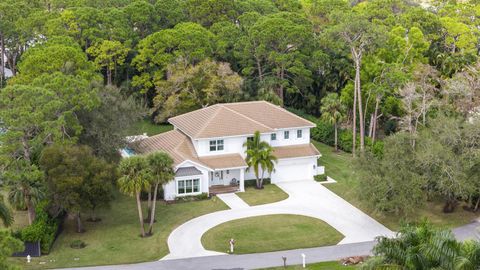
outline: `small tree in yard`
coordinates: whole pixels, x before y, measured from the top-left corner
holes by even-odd
[[[137,207],[140,225],[141,236],[144,237],[146,236],[144,226],[144,221],[143,216],[140,196],[142,191],[148,190],[150,188],[151,178],[151,174],[149,168],[148,163],[145,157],[137,156],[126,158],[120,162],[119,169],[121,176],[118,181],[118,184],[121,192],[125,194],[136,198]]]
[[[159,153],[150,154],[147,158],[149,164],[149,168],[152,175],[151,179],[153,188],[152,206],[150,216],[148,233],[150,236],[153,232],[153,226],[155,219],[155,214],[157,195],[159,186],[167,183],[173,179],[175,175],[173,168],[173,159],[166,153],[159,152]]]
[[[111,199],[112,189],[111,188],[114,175],[112,166],[92,154],[92,150],[86,146],[74,146],[54,145],[43,149],[40,159],[40,165],[44,169],[47,181],[47,185],[53,204],[57,207],[76,217],[77,223],[77,232],[84,232],[81,216],[82,211],[86,208],[92,210],[101,205],[107,204]]]
[[[24,210],[26,209],[28,213],[28,219],[30,226],[35,219],[35,207],[38,202],[43,199],[45,195],[43,188],[44,173],[38,169],[36,165],[31,165],[27,162],[21,161],[15,161],[8,169],[4,175],[10,188],[8,198],[11,205],[18,209]]]
[[[256,178],[256,187],[259,189],[263,188],[264,173],[266,170],[269,174],[274,171],[274,167],[277,159],[273,154],[273,149],[266,141],[261,141],[260,132],[256,131],[252,139],[247,140],[243,145],[247,147],[246,152],[247,156],[246,158],[246,162],[249,166],[249,169],[253,168]],[[261,175],[259,173],[259,169],[263,169]]]
[[[335,151],[338,151],[338,125],[342,122],[344,118],[344,114],[346,110],[345,106],[342,103],[337,93],[330,93],[322,99],[321,114],[322,112],[322,119],[327,122],[334,125],[335,135],[334,143],[335,147]]]

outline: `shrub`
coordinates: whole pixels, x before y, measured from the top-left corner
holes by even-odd
[[[71,242],[70,247],[74,249],[81,249],[86,247],[86,243],[81,240],[75,240]]]
[[[244,183],[244,187],[255,187],[256,185],[256,181],[255,179],[251,179],[249,180],[245,180]],[[263,183],[263,185],[267,185],[272,183],[271,182],[270,178],[264,178]]]
[[[316,127],[312,128],[311,131],[311,136],[313,139],[321,142],[331,146],[334,146],[334,134],[335,130],[333,125],[330,124],[320,120],[318,120],[314,123],[316,123]]]
[[[315,181],[322,182],[327,181],[327,176],[326,174],[323,174],[319,175],[315,175],[314,177]]]
[[[35,242],[39,241],[41,245],[41,250],[42,254],[48,254],[52,245],[55,240],[57,230],[59,225],[57,220],[51,218],[45,210],[48,204],[47,202],[42,202],[37,205],[36,210],[36,218],[34,222],[30,225],[26,227],[20,233],[22,241]]]
[[[208,193],[202,193],[198,195],[185,196],[177,197],[175,199],[176,202],[186,202],[197,201],[209,199]]]
[[[338,145],[340,149],[346,152],[351,153],[353,144],[353,136],[351,131],[347,130],[342,130],[340,133],[338,140]]]

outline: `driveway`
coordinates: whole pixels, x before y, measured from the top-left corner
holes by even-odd
[[[377,236],[386,236],[393,237],[394,233],[381,224],[317,182],[308,180],[276,184],[289,194],[289,198],[280,202],[250,207],[237,207],[233,209],[216,212],[201,216],[184,223],[173,231],[168,238],[168,244],[170,252],[163,260],[219,255],[225,255],[222,253],[205,250],[201,243],[201,236],[215,226],[233,220],[249,217],[276,214],[297,214],[317,218],[326,222],[346,237],[338,244],[357,243],[371,241]],[[230,201],[236,201],[238,198],[230,198]]]

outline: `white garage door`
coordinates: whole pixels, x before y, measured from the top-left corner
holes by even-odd
[[[276,166],[275,171],[272,175],[272,183],[285,182],[302,180],[313,179],[313,174],[312,172],[313,168],[313,164],[312,160],[303,160],[303,162],[279,161]]]

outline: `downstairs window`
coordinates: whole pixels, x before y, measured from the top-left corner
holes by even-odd
[[[188,179],[184,180],[178,180],[177,183],[177,193],[180,194],[187,194],[196,193],[200,191],[200,180],[198,179]]]

